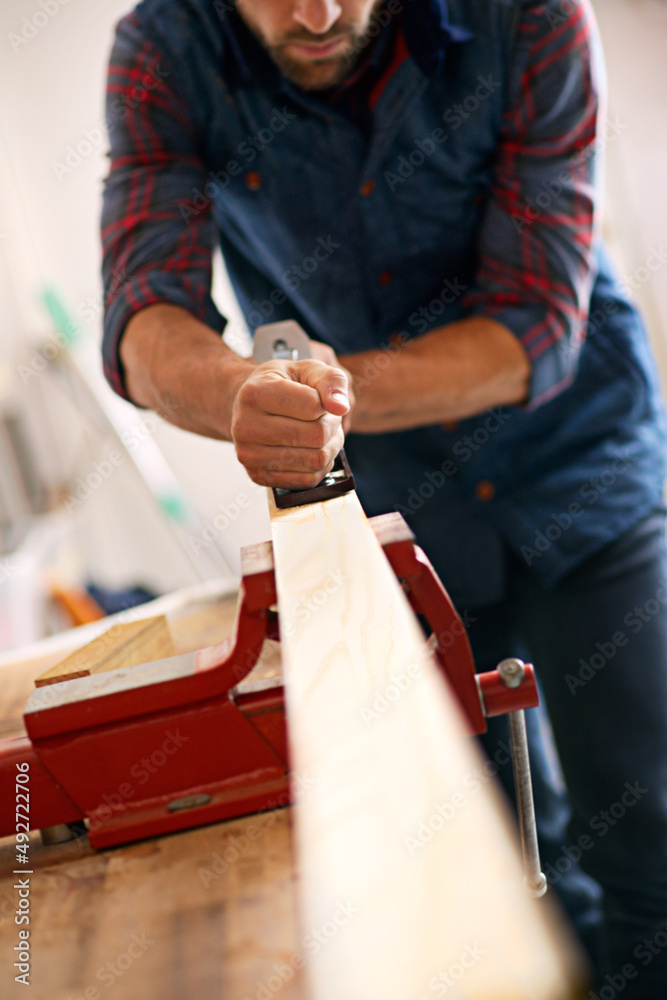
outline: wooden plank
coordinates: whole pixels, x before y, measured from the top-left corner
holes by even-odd
[[[42,670],[99,636],[103,630],[117,623],[154,617],[159,614],[165,614],[174,633],[174,623],[182,617],[189,623],[191,611],[206,612],[207,605],[228,598],[235,603],[236,588],[221,580],[213,580],[193,585],[163,596],[129,611],[125,610],[106,617],[103,621],[77,627],[55,634],[24,647],[0,652],[0,673],[7,666],[13,671],[19,663],[43,664]],[[200,645],[209,644],[205,638]]]
[[[299,951],[291,851],[290,810],[284,809],[103,852],[92,853],[86,841],[44,848],[34,836],[31,845],[30,939],[32,958],[29,990],[14,981],[14,946],[18,944],[18,928],[13,921],[17,898],[13,844],[9,840],[0,841],[0,994],[4,1000],[167,1000],[256,1000],[257,995],[274,998],[273,986],[280,984],[279,1000],[308,1000],[301,974],[292,959]]]
[[[461,989],[469,1000],[549,1000],[572,996],[577,975],[571,943],[542,901],[531,901],[523,888],[515,830],[510,828],[491,782],[480,781],[482,761],[464,734],[462,723],[405,598],[369,526],[355,494],[303,507],[278,511],[270,500],[293,771],[305,791],[297,801],[297,850],[302,889],[302,929],[321,942],[307,963],[314,1000],[416,1000],[442,994],[450,970],[466,970]]]
[[[138,609],[143,613],[154,611],[165,611],[177,655],[220,643],[232,633],[236,616],[237,594],[226,587],[221,591],[197,585],[158,599]],[[100,634],[99,625],[79,628],[48,638],[25,649],[3,654],[0,658],[0,740],[25,735],[23,712],[27,701],[35,686],[35,678],[55,665],[65,653],[70,654],[80,647],[82,636],[90,641]],[[258,663],[246,680],[250,684],[260,680],[281,676],[281,668],[279,644],[267,642]],[[127,619],[127,612],[122,612],[105,620],[111,623],[121,623]]]
[[[35,686],[40,687],[72,679],[132,666],[175,655],[174,644],[164,615],[147,619],[115,624],[101,635],[36,678]]]
[[[274,986],[280,985],[279,1000],[308,1000],[299,967],[303,946],[297,935],[295,888],[291,847],[291,810],[282,809],[95,854],[86,840],[44,848],[35,833],[31,838],[31,945],[33,957],[30,990],[14,982],[12,965],[18,938],[14,915],[17,905],[14,838],[0,839],[0,997],[9,1000],[29,995],[34,1000],[180,1000],[191,996],[203,1000],[251,1000],[274,995]],[[159,608],[169,607],[168,619],[178,655],[222,641],[233,629],[237,595],[225,594],[214,599],[209,589],[198,587],[155,601]],[[5,654],[0,681],[0,730],[3,736],[24,734],[21,710],[34,685],[34,677],[79,642],[82,629],[67,634],[13,654],[16,664]],[[280,661],[275,643],[269,643],[249,680],[280,674]]]

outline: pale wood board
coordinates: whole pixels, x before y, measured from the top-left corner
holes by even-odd
[[[572,995],[570,943],[557,923],[525,894],[516,841],[490,783],[473,793],[469,780],[481,765],[404,596],[366,520],[355,493],[324,502],[280,511],[270,502],[293,771],[305,788],[297,803],[297,853],[302,894],[302,932],[322,931],[323,943],[308,965],[313,1000],[419,1000],[437,995],[434,985],[467,954],[469,966],[459,988],[468,1000],[551,1000]],[[424,823],[439,827],[428,843],[413,850],[407,845]],[[368,719],[376,693],[399,692],[386,711]],[[437,810],[458,795],[464,800],[449,820],[439,823]]]
[[[8,666],[13,672],[19,663],[42,663],[44,668],[48,665],[53,666],[61,659],[98,636],[104,631],[118,622],[135,621],[164,614],[171,625],[180,618],[185,618],[186,622],[194,621],[193,615],[203,616],[211,624],[207,617],[207,607],[220,601],[229,601],[233,614],[236,598],[236,588],[221,580],[211,580],[204,583],[196,584],[157,598],[145,604],[118,612],[99,621],[76,627],[47,637],[20,649],[0,651],[0,673]],[[210,644],[205,640],[204,645]]]
[[[72,629],[44,640],[25,649],[3,654],[0,658],[0,740],[24,734],[23,711],[38,676],[54,666],[63,658],[104,633],[111,625],[128,620],[130,612],[122,612],[91,625]],[[151,616],[151,611],[165,612],[174,644],[176,654],[187,653],[223,641],[232,631],[236,614],[237,594],[227,589],[216,596],[209,596],[216,591],[199,586],[158,599],[132,611],[139,621]]]
[[[142,663],[165,658],[175,655],[174,645],[165,616],[161,616],[113,625],[100,636],[70,655],[35,679],[36,688],[62,681],[137,665]]]

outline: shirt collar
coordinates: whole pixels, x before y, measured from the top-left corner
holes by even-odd
[[[408,0],[404,7],[403,22],[406,43],[411,55],[424,74],[429,77],[438,75],[444,68],[447,50],[450,45],[465,42],[473,38],[472,32],[462,26],[450,23],[448,6],[446,0]]]
[[[462,26],[450,23],[446,0],[407,0],[402,12],[402,22],[406,43],[411,55],[423,73],[429,77],[438,75],[444,69],[447,47],[473,39],[473,33]],[[249,85],[271,80],[280,84],[282,75],[266,51],[246,25],[235,8],[223,12],[220,16],[222,31],[231,60],[225,56],[225,74],[231,84]],[[368,58],[371,63],[381,60],[383,47],[381,39],[372,48]]]

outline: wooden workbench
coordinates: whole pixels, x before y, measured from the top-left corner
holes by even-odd
[[[14,921],[17,898],[13,839],[0,840],[0,996],[5,1000],[28,996],[32,1000],[227,1000],[268,1000],[278,994],[281,1000],[307,1000],[298,958],[310,944],[299,941],[295,904],[296,888],[291,847],[291,810],[280,810],[96,853],[83,840],[46,848],[37,833],[31,836],[30,952],[31,956],[30,990],[13,981],[18,929]],[[36,676],[96,634],[89,626],[0,661],[0,739],[23,733],[22,712]],[[236,595],[216,595],[213,587],[143,607],[142,616],[166,612],[178,654],[218,642],[232,630]],[[268,677],[280,669],[276,653],[269,651],[257,668]]]

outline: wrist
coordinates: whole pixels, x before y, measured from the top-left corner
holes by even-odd
[[[225,352],[212,367],[212,377],[211,382],[215,403],[211,408],[217,415],[217,421],[223,437],[229,441],[233,441],[232,430],[232,421],[237,400],[240,390],[257,366],[251,359],[238,356],[231,352]]]

